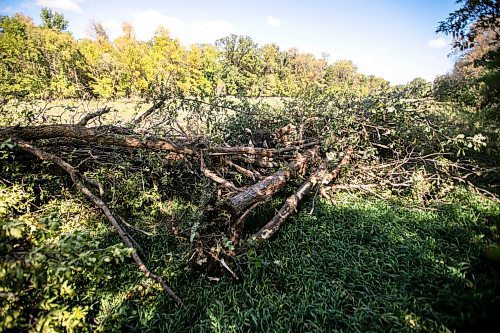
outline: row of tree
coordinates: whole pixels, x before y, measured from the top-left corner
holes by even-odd
[[[249,37],[233,35],[217,40],[214,45],[207,44],[185,47],[176,39],[171,37],[167,29],[160,26],[151,40],[144,42],[136,39],[133,26],[127,22],[122,25],[123,34],[112,42],[100,22],[90,22],[89,37],[78,41],[66,30],[68,23],[61,14],[44,8],[41,13],[42,25],[36,26],[31,18],[19,14],[0,17],[0,47],[2,58],[0,65],[0,94],[6,100],[12,97],[65,98],[88,96],[106,98],[158,95],[166,91],[174,91],[186,94],[210,95],[219,94],[254,96],[292,96],[307,87],[315,85],[323,85],[334,88],[355,87],[362,94],[388,86],[388,82],[380,78],[362,75],[351,61],[341,60],[329,65],[325,58],[319,59],[310,54],[299,53],[296,49],[282,50],[274,44],[260,46]]]

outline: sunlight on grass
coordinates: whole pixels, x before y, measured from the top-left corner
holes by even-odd
[[[456,197],[454,202],[427,210],[418,210],[393,205],[369,198],[338,197],[335,205],[324,201],[317,203],[314,214],[308,214],[308,207],[291,220],[275,240],[265,244],[257,252],[249,251],[245,280],[240,284],[235,284],[226,277],[218,284],[211,283],[202,276],[189,272],[179,275],[173,283],[188,305],[186,310],[180,309],[158,292],[150,295],[147,302],[131,302],[119,308],[121,315],[109,317],[104,327],[127,327],[131,325],[140,330],[148,328],[153,330],[213,332],[266,331],[307,331],[342,330],[349,331],[466,330],[472,327],[486,327],[483,321],[498,310],[498,300],[489,302],[498,291],[494,283],[494,272],[481,254],[486,243],[476,236],[492,232],[499,223],[500,211],[499,206],[469,194],[462,193]],[[126,320],[127,313],[143,312],[140,322]],[[470,205],[458,205],[467,196]],[[150,316],[152,306],[157,316]]]

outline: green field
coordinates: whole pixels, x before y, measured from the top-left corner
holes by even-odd
[[[402,203],[389,204],[372,197],[340,196],[332,202],[323,201],[316,203],[313,214],[309,214],[312,205],[304,206],[299,215],[291,219],[277,239],[264,245],[259,251],[250,253],[246,264],[244,281],[236,284],[227,276],[217,283],[209,281],[207,274],[188,272],[172,272],[171,284],[187,305],[186,309],[179,308],[155,287],[142,292],[137,280],[130,280],[130,276],[137,275],[135,267],[129,265],[108,285],[95,320],[107,330],[163,331],[168,332],[255,332],[400,331],[476,331],[486,332],[495,326],[499,311],[498,263],[485,258],[484,249],[500,224],[500,206],[463,191],[458,191],[448,202],[423,209],[406,208]],[[165,248],[152,248],[147,250],[152,258],[161,256]]]

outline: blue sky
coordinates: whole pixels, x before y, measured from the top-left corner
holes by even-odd
[[[186,46],[192,43],[212,43],[217,39],[232,33],[248,35],[260,44],[274,42],[284,49],[294,47],[317,56],[327,53],[331,62],[340,59],[351,59],[358,67],[361,73],[381,76],[395,84],[404,83],[416,77],[432,80],[436,75],[443,74],[451,69],[453,59],[448,57],[451,50],[447,36],[435,34],[436,25],[458,6],[454,0],[352,0],[348,1],[332,0],[285,1],[193,0],[175,1],[171,0],[145,1],[124,0],[118,1],[92,0],[26,0],[22,1],[0,0],[0,13],[10,15],[19,12],[31,16],[38,22],[41,7],[46,6],[63,13],[70,22],[69,29],[77,39],[86,37],[86,30],[91,19],[101,21],[112,38],[119,36],[122,22],[127,21],[133,23],[138,39],[148,40],[159,25],[163,25]]]

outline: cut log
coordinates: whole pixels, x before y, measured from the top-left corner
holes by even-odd
[[[330,173],[327,172],[327,161],[323,161],[311,176],[308,181],[304,182],[296,192],[287,199],[282,207],[278,212],[267,224],[251,237],[251,239],[258,242],[272,237],[279,230],[286,220],[297,208],[300,201],[313,189],[324,184],[328,184],[339,176],[342,167],[349,163],[352,153],[352,147],[348,147],[346,153],[341,161],[334,170]]]
[[[254,203],[268,198],[281,189],[284,184],[289,180],[291,176],[300,170],[304,170],[307,166],[307,163],[317,155],[317,149],[309,149],[304,155],[300,155],[295,159],[293,163],[283,170],[280,170],[269,176],[245,190],[230,198],[228,202],[232,209],[237,212],[242,211],[249,206]]]

